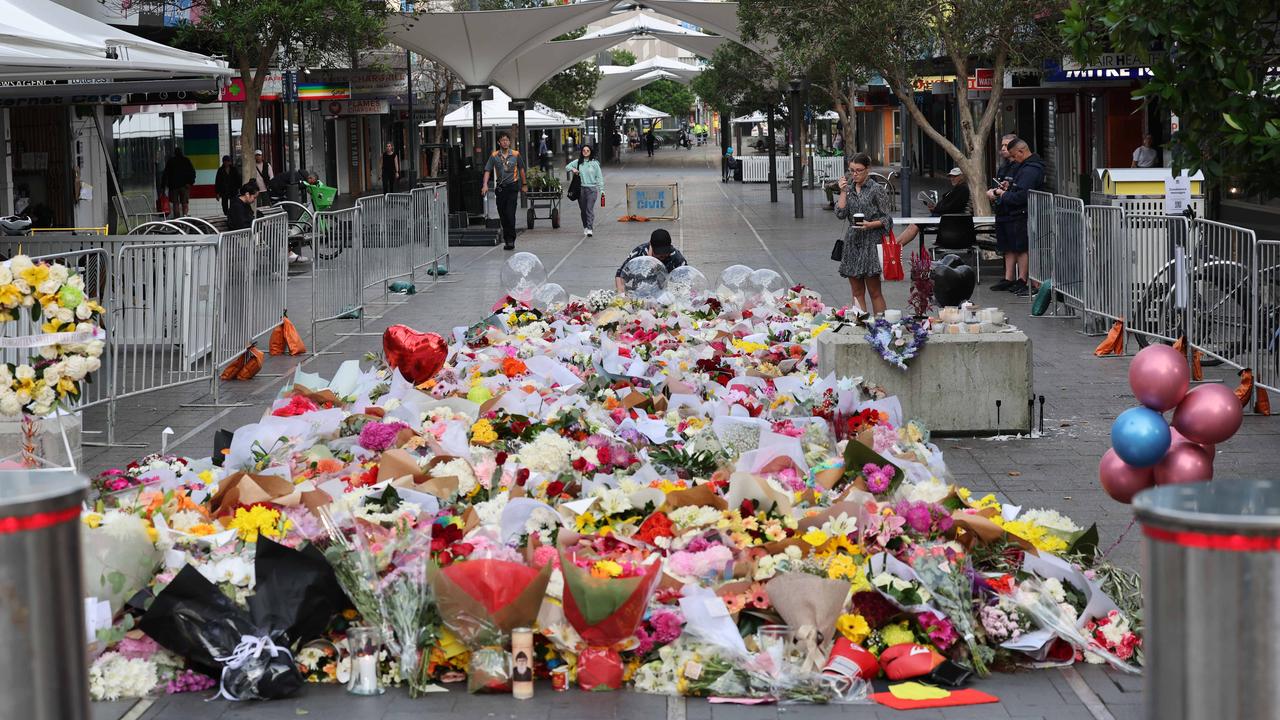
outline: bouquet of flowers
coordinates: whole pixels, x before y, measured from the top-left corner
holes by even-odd
[[[619,652],[634,636],[659,578],[661,566],[657,555],[648,555],[633,547],[607,537],[584,537],[561,547],[561,568],[564,579],[563,609],[565,617],[585,643],[578,656],[578,684],[584,690],[616,690],[622,688],[623,666]]]
[[[907,362],[917,356],[927,340],[929,333],[927,324],[910,318],[897,323],[890,323],[882,319],[877,319],[871,325],[865,338],[884,360],[905,371],[907,367]]]
[[[994,656],[993,649],[978,640],[979,627],[974,618],[973,582],[969,574],[966,558],[948,544],[914,546],[912,553],[912,563],[923,584],[931,589],[934,603],[949,619],[968,647],[973,668],[981,677],[988,674],[987,664]]]
[[[470,692],[509,692],[511,688],[511,664],[508,652],[503,648],[513,628],[531,626],[537,617],[554,566],[548,562],[539,570],[513,558],[502,559],[505,553],[482,550],[444,566],[433,563],[427,569],[443,624],[469,649],[468,688]]]
[[[848,598],[851,587],[849,581],[832,579],[805,572],[788,572],[777,575],[768,581],[766,588],[775,608],[785,621],[795,632],[795,640],[803,656],[799,668],[806,672],[820,672],[834,642],[836,622]]]
[[[294,646],[319,635],[343,603],[341,590],[326,559],[314,548],[296,551],[262,538],[256,543],[256,591],[247,600],[247,609],[239,606],[191,565],[185,566],[165,589],[157,595],[140,622],[141,629],[162,646],[186,659],[191,667],[211,677],[220,678],[220,694],[232,700],[273,699],[291,696],[301,687],[303,681],[293,657]]]

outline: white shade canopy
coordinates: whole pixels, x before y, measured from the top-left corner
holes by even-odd
[[[749,114],[737,117],[731,120],[732,123],[747,124],[754,124],[767,122],[767,117],[765,113],[757,110]]]
[[[655,32],[650,34],[657,39],[691,52],[698,56],[710,59],[718,47],[726,42],[731,42],[728,38],[721,36],[714,36],[702,34],[675,34]]]
[[[392,15],[387,24],[387,34],[391,42],[445,65],[468,86],[484,86],[493,82],[495,72],[505,64],[562,34],[608,16],[616,4],[616,0],[600,0],[564,5],[553,5],[506,10],[403,14]]]
[[[688,82],[684,78],[667,71],[659,69],[641,73],[618,76],[618,81],[607,84],[602,80],[596,93],[588,103],[589,107],[596,110],[603,110],[613,105],[629,93],[644,86],[661,79],[670,79],[682,82]]]
[[[482,101],[482,125],[486,128],[508,128],[518,123],[518,112],[509,108],[512,98],[498,89],[493,90],[494,99]],[[553,110],[539,103],[534,103],[532,108],[525,110],[525,126],[533,128],[577,127],[580,121]],[[447,114],[442,123],[444,127],[473,128],[472,104],[464,103],[461,107]],[[419,124],[423,127],[436,127],[436,121],[428,121]]]
[[[176,49],[129,33],[76,12],[49,0],[0,0],[0,81],[17,80],[156,79],[182,77],[211,78],[233,74],[226,63],[198,54]],[[94,83],[85,87],[88,93],[104,83]]]
[[[698,26],[703,29],[741,43],[758,52],[767,52],[776,47],[776,43],[770,39],[762,43],[744,43],[738,25],[738,2],[723,2],[703,0],[639,0],[638,4],[668,16],[677,18]]]
[[[605,36],[592,39],[582,39],[544,43],[524,54],[510,60],[495,69],[491,81],[515,98],[528,98],[541,86],[561,71],[577,62],[617,43],[617,38]]]
[[[669,113],[664,112],[643,104],[639,104],[633,108],[620,119],[626,120],[650,120],[670,117]]]
[[[638,10],[633,10],[623,15],[624,20],[590,32],[583,36],[583,40],[608,36],[621,36],[637,34],[651,34],[655,32],[661,32],[669,34],[704,35],[706,34],[668,21],[651,13]]]

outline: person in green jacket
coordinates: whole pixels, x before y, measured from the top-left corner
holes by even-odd
[[[591,146],[584,144],[579,151],[579,157],[565,166],[568,172],[578,174],[581,185],[578,199],[583,227],[583,234],[587,237],[593,236],[594,217],[596,204],[604,192],[604,180],[600,163],[594,158]]]

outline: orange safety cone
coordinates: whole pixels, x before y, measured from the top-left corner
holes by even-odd
[[[1095,356],[1102,357],[1110,355],[1124,355],[1124,324],[1122,320],[1118,320],[1113,324],[1106,337],[1095,349]]]

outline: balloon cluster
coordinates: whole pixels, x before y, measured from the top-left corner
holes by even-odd
[[[717,284],[716,293],[722,301],[744,308],[771,303],[787,288],[784,279],[778,272],[767,268],[754,270],[746,265],[736,264],[723,269]]]
[[[520,251],[509,258],[502,269],[501,278],[502,285],[508,296],[543,311],[552,310],[567,303],[569,298],[563,287],[557,283],[547,281],[547,273],[541,261],[535,254]]]
[[[1142,350],[1134,357],[1129,369],[1129,385],[1141,406],[1126,410],[1117,417],[1111,429],[1112,448],[1104,454],[1099,467],[1099,480],[1104,490],[1115,500],[1128,504],[1139,491],[1155,485],[1195,482],[1212,479],[1216,444],[1228,440],[1243,423],[1243,410],[1234,392],[1222,384],[1205,384],[1190,390],[1190,370],[1183,354],[1167,345],[1152,345]],[[1166,421],[1163,413],[1173,410],[1171,423]]]

